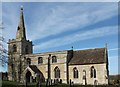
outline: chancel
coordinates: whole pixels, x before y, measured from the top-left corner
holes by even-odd
[[[96,85],[101,84],[108,84],[109,80],[108,60],[108,55],[107,46],[106,46],[102,48],[97,48],[82,50],[75,50],[74,51],[73,46],[71,50],[64,50],[60,51],[48,52],[33,54],[33,46],[32,41],[27,40],[26,35],[25,28],[23,10],[23,6],[21,9],[19,23],[17,29],[16,38],[14,39],[9,39],[8,44],[8,79],[12,81],[27,82],[35,82],[39,80],[42,82],[44,82],[48,80],[48,82],[53,83],[59,82],[64,83],[70,83],[70,81],[74,83],[75,84],[87,85],[91,85],[96,84]]]

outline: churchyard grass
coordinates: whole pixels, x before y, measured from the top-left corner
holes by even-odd
[[[2,87],[26,87],[26,86],[24,84],[16,82],[10,81],[2,81]],[[120,86],[115,86],[111,85],[111,86],[110,85],[106,86],[104,85],[98,86],[86,85],[87,86],[81,85],[73,85],[75,86],[70,86],[72,87],[120,87]],[[71,87],[69,86],[71,85],[64,84],[60,84],[58,85],[48,86],[51,87]],[[37,87],[36,83],[31,83],[33,84],[28,84],[28,86],[27,87],[32,87]],[[39,87],[46,87],[44,83],[42,86]]]

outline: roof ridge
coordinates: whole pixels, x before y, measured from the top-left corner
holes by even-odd
[[[75,51],[83,51],[90,50],[101,49],[105,49],[105,47],[101,48],[92,48],[86,49],[74,50]]]

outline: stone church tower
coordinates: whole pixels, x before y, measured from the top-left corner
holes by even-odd
[[[26,66],[25,63],[25,57],[21,57],[24,56],[26,54],[32,54],[33,49],[32,48],[32,41],[26,40],[25,28],[24,19],[23,12],[23,8],[21,8],[19,23],[17,28],[16,39],[9,39],[8,46],[8,73],[9,71],[8,75],[8,79],[11,80],[16,81],[20,81],[21,77],[21,74]]]

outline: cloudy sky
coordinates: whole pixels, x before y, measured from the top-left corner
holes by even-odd
[[[70,2],[58,2],[60,3],[54,2],[21,2],[23,3],[17,2],[6,2],[2,3],[2,20],[4,24],[5,28],[3,31],[3,34],[7,43],[8,39],[16,38],[16,33],[19,20],[20,12],[20,7],[23,6],[24,8],[24,15],[27,39],[32,40],[34,45],[34,53],[46,52],[50,51],[67,50],[71,49],[72,45],[74,50],[82,49],[97,48],[105,47],[106,42],[108,45],[109,60],[109,64],[110,74],[117,74],[118,72],[118,3],[116,2],[98,2]],[[7,48],[7,45],[4,46]]]

